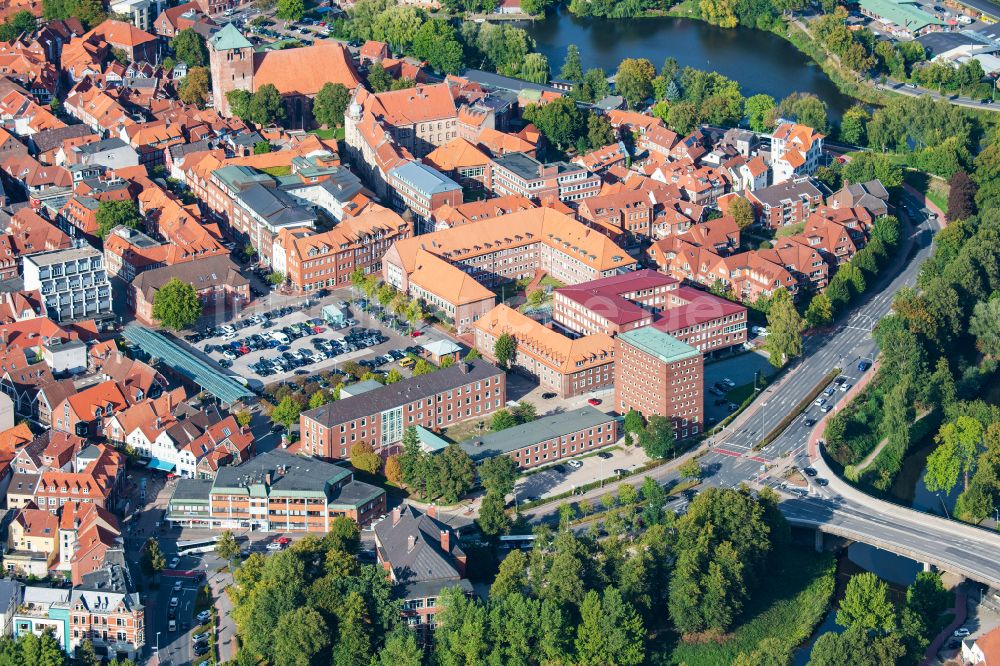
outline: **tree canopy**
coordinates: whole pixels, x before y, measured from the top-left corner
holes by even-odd
[[[155,291],[153,302],[152,315],[162,326],[175,330],[181,330],[192,326],[200,317],[202,313],[202,304],[194,287],[189,283],[183,282],[177,278],[171,278],[166,284]]]

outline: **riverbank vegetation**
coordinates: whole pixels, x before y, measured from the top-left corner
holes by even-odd
[[[885,437],[889,442],[856,483],[887,492],[914,442],[923,442],[936,429],[936,446],[927,459],[927,489],[951,490],[961,481],[963,491],[955,511],[958,518],[977,523],[993,516],[1000,500],[1000,409],[981,399],[985,388],[997,378],[996,354],[1000,353],[1000,273],[995,269],[1000,262],[1000,153],[997,128],[982,125],[977,117],[940,103],[908,102],[921,104],[906,116],[891,110],[876,134],[893,147],[909,144],[914,137],[936,137],[940,145],[952,137],[967,143],[971,167],[970,180],[959,177],[963,197],[951,207],[966,217],[950,220],[948,226],[937,234],[934,254],[921,266],[916,289],[902,289],[894,298],[892,314],[880,320],[873,332],[881,353],[881,367],[875,380],[859,397],[829,421],[825,434],[829,451],[836,461],[845,465],[857,464]],[[940,126],[932,127],[918,111],[934,113]],[[916,412],[932,412],[912,427]]]
[[[791,652],[822,618],[833,590],[833,558],[793,547],[774,493],[711,488],[698,495],[682,518],[661,510],[642,511],[642,521],[613,521],[577,536],[565,521],[560,529],[538,527],[532,551],[512,550],[498,566],[486,599],[470,598],[457,588],[445,589],[436,600],[435,629],[426,653],[402,624],[400,602],[393,599],[390,582],[379,567],[357,563],[359,541],[357,527],[347,519],[336,519],[330,533],[320,538],[310,535],[268,558],[254,553],[234,571],[233,617],[241,638],[236,664],[327,664],[400,666],[482,664],[587,664],[704,663],[752,663],[753,655],[763,651],[776,663],[787,663]]]

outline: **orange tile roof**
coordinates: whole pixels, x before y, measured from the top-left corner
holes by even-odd
[[[67,398],[71,409],[78,419],[88,421],[95,415],[95,407],[103,408],[110,404],[114,413],[128,406],[128,402],[115,381],[109,380],[89,387]]]
[[[518,353],[526,354],[563,374],[579,372],[595,366],[607,364],[612,361],[614,342],[611,337],[603,333],[594,334],[572,339],[547,327],[519,312],[503,304],[499,304],[475,322],[474,328],[495,337],[509,332],[516,340]]]
[[[55,515],[47,510],[32,508],[23,508],[18,510],[15,520],[21,526],[24,536],[29,537],[58,539],[58,520]]]
[[[420,288],[437,296],[447,302],[457,306],[495,298],[495,294],[459,268],[425,250],[419,250],[415,259],[415,270],[410,274],[409,281]]]
[[[321,40],[312,46],[280,50],[254,54],[254,68],[253,83],[256,89],[266,84],[272,84],[283,94],[315,95],[327,83],[340,83],[350,90],[356,88],[360,83],[360,77],[353,67],[353,62],[344,46],[331,40]]]
[[[82,39],[89,40],[96,38],[102,40],[113,46],[133,48],[156,40],[156,36],[139,29],[130,23],[116,20],[108,19],[84,35]]]
[[[598,271],[625,269],[637,263],[627,253],[605,236],[562,213],[548,208],[535,208],[511,213],[505,216],[502,224],[496,224],[489,220],[459,226],[398,241],[394,244],[408,274],[414,269],[416,254],[421,247],[453,262],[512,247],[518,247],[541,242]]]
[[[480,133],[477,139],[478,145],[486,148],[494,157],[515,152],[523,152],[531,154],[536,148],[536,144],[516,135],[501,132],[492,128],[484,128]]]
[[[428,85],[419,85],[412,88],[375,94],[362,89],[358,91],[355,101],[361,105],[366,113],[371,113],[383,122],[397,127],[435,120],[455,118],[457,113],[453,96],[447,83]]]
[[[436,148],[423,159],[425,163],[443,172],[453,171],[462,168],[484,166],[489,163],[490,158],[472,143],[462,137],[458,137]]]

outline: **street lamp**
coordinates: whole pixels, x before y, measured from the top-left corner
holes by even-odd
[[[157,630],[156,635],[156,645],[157,659],[159,663],[159,655],[160,643],[159,641],[161,632]]]

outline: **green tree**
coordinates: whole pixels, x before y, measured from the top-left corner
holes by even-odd
[[[226,92],[226,97],[231,113],[242,120],[247,121],[251,120],[250,106],[253,98],[253,94],[245,90],[241,90],[237,89]]]
[[[888,596],[888,586],[870,571],[852,576],[848,583],[836,617],[838,624],[849,629],[857,627],[865,631],[872,631],[887,634],[893,631],[896,625],[896,617],[894,608]]]
[[[261,86],[252,96],[248,110],[251,122],[261,126],[266,126],[281,120],[285,117],[284,106],[279,92],[274,85],[269,83]],[[301,2],[301,0],[287,0],[291,2]]]
[[[267,279],[270,284],[276,286],[282,285],[285,281],[285,275],[281,272],[277,271],[273,271],[268,274]]]
[[[484,488],[489,492],[494,492],[503,497],[513,491],[518,472],[518,466],[510,456],[496,456],[486,459],[479,467],[479,477]]]
[[[134,200],[130,199],[122,200],[105,200],[100,202],[95,216],[98,227],[98,236],[103,240],[115,227],[124,226],[131,229],[138,229],[142,224],[143,218]]]
[[[374,450],[371,444],[367,442],[361,441],[352,445],[350,449],[350,457],[351,465],[356,469],[375,475],[380,468],[382,463],[382,459]]]
[[[178,95],[181,101],[187,104],[193,104],[203,109],[209,96],[211,82],[208,68],[204,67],[194,67],[189,69],[187,74],[181,83],[179,88]]]
[[[584,101],[599,101],[607,97],[610,93],[610,88],[604,70],[596,68],[586,70],[584,78],[579,90],[579,97]]]
[[[201,35],[191,28],[186,28],[178,32],[171,41],[171,45],[178,60],[187,64],[189,68],[207,66],[209,62],[209,56],[205,40]]]
[[[506,533],[509,529],[510,522],[505,510],[505,497],[499,493],[488,490],[481,503],[477,523],[482,533],[488,536],[495,536]]]
[[[202,313],[202,304],[193,285],[181,281],[177,278],[171,278],[165,285],[155,291],[153,302],[152,315],[162,326],[175,330],[181,330],[192,326],[200,317]]]
[[[655,68],[652,63],[645,59],[628,58],[622,61],[619,65],[615,80],[617,92],[625,99],[630,108],[636,109],[639,104],[653,95],[652,81],[656,75]]]
[[[933,626],[947,608],[949,601],[949,593],[944,587],[939,575],[933,572],[923,571],[917,573],[915,580],[907,589],[906,598],[907,606],[919,615],[927,626]]]
[[[378,666],[423,666],[423,651],[417,643],[415,632],[404,627],[400,624],[387,636],[384,644],[378,655]]]
[[[562,97],[543,105],[530,105],[524,112],[525,119],[534,124],[547,140],[559,147],[564,148],[574,145],[579,138],[584,135],[586,129],[583,115],[577,107],[574,101],[567,97]]]
[[[412,376],[416,377],[434,372],[435,368],[429,362],[424,359],[419,359],[415,364],[412,371]]]
[[[618,665],[623,666],[637,666],[645,661],[645,633],[641,618],[633,606],[624,600],[619,590],[612,586],[606,588],[602,597],[595,589],[588,592],[580,607],[580,623],[577,628],[576,647],[578,664],[590,666]]]
[[[832,304],[828,296],[823,293],[818,293],[813,296],[805,313],[805,320],[810,327],[822,327],[829,326],[833,320],[833,309]]]
[[[641,413],[631,408],[625,416],[623,424],[624,433],[631,435],[635,438],[639,438],[646,426],[645,421]]]
[[[518,424],[524,424],[534,421],[537,417],[537,410],[534,404],[523,400],[511,408],[511,413]]]
[[[612,144],[616,141],[615,132],[607,118],[603,115],[595,113],[589,113],[587,121],[587,140],[591,148],[597,148]]]
[[[802,318],[798,313],[787,290],[779,287],[773,294],[767,314],[768,326],[768,336],[766,344],[769,354],[769,361],[775,367],[782,367],[790,358],[800,355],[802,351],[802,333],[804,326]]]
[[[678,470],[681,478],[692,480],[700,479],[702,472],[702,468],[699,462],[695,459],[690,459],[681,465]]]
[[[402,479],[405,484],[409,486],[413,485],[417,478],[418,471],[421,467],[422,460],[426,455],[421,448],[417,432],[415,426],[408,426],[404,431],[402,441],[402,452],[399,459],[401,470]]]
[[[435,71],[450,74],[456,74],[461,71],[464,65],[464,53],[462,44],[454,27],[444,19],[433,19],[424,23],[419,29],[414,37],[413,50],[416,55],[425,60]]]
[[[457,444],[451,443],[440,453],[434,456],[437,462],[438,478],[437,490],[440,497],[447,503],[453,503],[457,501],[471,490],[475,483],[476,471],[475,465],[467,453]]]
[[[156,575],[166,567],[166,560],[158,541],[155,537],[148,537],[141,555],[140,563],[144,573],[148,576]]]
[[[898,164],[894,164],[885,154],[872,152],[862,152],[851,159],[843,168],[843,177],[853,183],[864,182],[878,178],[886,188],[900,187],[903,182],[902,168]]]
[[[301,20],[305,12],[305,8],[303,0],[277,0],[277,8],[276,17],[291,22],[297,22]]]
[[[734,220],[740,229],[745,229],[753,223],[755,218],[753,207],[746,198],[737,195],[731,198],[729,203],[727,212]]]
[[[539,53],[528,53],[525,58],[519,69],[517,77],[538,84],[544,84],[548,83],[550,73],[548,61],[546,57]]]
[[[324,390],[318,390],[311,395],[309,401],[309,409],[315,409],[329,403],[329,396]]]
[[[494,344],[494,356],[499,366],[504,369],[509,369],[516,356],[516,340],[510,333],[504,332],[496,340]]]
[[[841,120],[840,134],[842,139],[849,144],[858,145],[864,145],[866,138],[867,123],[870,119],[870,115],[865,107],[858,105],[854,105],[845,112]]]
[[[339,83],[332,83],[326,82],[317,94],[314,101],[313,110],[314,117],[317,123],[329,127],[335,127],[343,124],[346,110],[350,102],[350,93],[345,86]]]
[[[806,93],[793,93],[782,100],[777,109],[778,113],[781,117],[793,119],[797,122],[824,133],[828,132],[828,120],[826,104],[815,95]]]
[[[930,492],[943,491],[949,494],[957,482],[959,474],[964,475],[964,488],[968,490],[970,474],[974,468],[983,433],[983,426],[977,419],[966,415],[960,415],[954,420],[942,425],[935,439],[939,446],[927,457],[925,483]]]
[[[744,114],[747,116],[750,128],[755,132],[769,132],[774,130],[774,112],[776,105],[774,98],[766,94],[755,94],[745,100],[744,105]]]
[[[650,415],[646,427],[640,432],[639,439],[644,450],[650,458],[661,459],[672,455],[675,448],[675,434],[671,420],[667,417],[659,415]]]
[[[683,135],[689,134],[697,124],[699,116],[698,108],[692,102],[681,102],[669,105],[667,124],[676,132]]]
[[[80,645],[77,650],[76,659],[77,666],[102,666],[102,659],[97,655],[91,639],[85,639]],[[0,656],[0,663],[3,663],[2,658]],[[53,662],[59,664],[64,662]]]
[[[982,353],[995,358],[1000,356],[1000,298],[992,298],[986,301],[981,301],[975,304],[969,326],[969,331],[976,339],[977,347]]]
[[[558,78],[580,84],[583,80],[584,76],[582,66],[582,61],[578,47],[574,44],[570,44],[567,48],[567,52],[562,67]]]
[[[220,536],[219,540],[216,544],[215,549],[216,554],[221,558],[230,561],[234,560],[240,553],[240,548],[231,530],[226,530]]]
[[[365,599],[358,591],[350,591],[336,613],[338,621],[338,637],[333,650],[333,662],[339,666],[369,666],[371,656],[371,622]]]
[[[292,425],[298,422],[301,411],[301,405],[291,396],[285,396],[272,411],[270,417],[273,423],[279,424],[283,425],[286,429],[290,429]]]
[[[273,151],[272,150],[270,143],[266,141],[260,141],[254,144],[254,155],[267,154]]]

